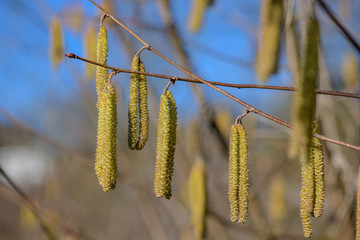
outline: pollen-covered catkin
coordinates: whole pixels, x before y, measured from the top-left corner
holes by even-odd
[[[166,93],[161,95],[160,108],[158,124],[158,131],[157,142],[156,155],[155,174],[154,187],[155,193],[157,197],[165,197],[166,199],[170,199],[172,195],[171,190],[171,183],[173,171],[174,161],[174,156],[176,140],[177,113],[176,108],[175,101],[168,89]]]
[[[116,139],[117,121],[116,100],[116,96],[114,87],[109,83],[107,83],[102,92],[100,92],[98,100],[98,121],[97,140],[96,157],[95,168],[98,180],[104,191],[106,192],[115,187],[116,183],[116,173],[117,169],[116,152]]]
[[[315,194],[315,185],[314,170],[314,166],[313,159],[310,159],[309,163],[303,163],[301,170],[302,174],[302,179],[301,198],[301,202],[304,206],[302,207],[309,213],[313,213],[314,208]]]
[[[314,210],[313,212],[315,217],[321,217],[323,209],[324,202],[325,196],[325,191],[324,168],[324,162],[323,147],[321,142],[322,141],[314,137],[312,139],[312,156],[314,165],[315,191],[315,197]],[[319,134],[319,129],[318,124],[315,120],[313,124],[314,125],[313,132],[315,134]]]
[[[310,214],[302,207],[301,206],[300,213],[300,214],[302,222],[304,236],[307,238],[310,238],[312,234],[312,227],[310,219]]]
[[[248,197],[249,179],[248,156],[248,143],[246,134],[245,129],[241,123],[238,124],[239,140],[239,217],[238,222],[242,224],[246,222],[248,215]]]
[[[203,238],[205,227],[206,203],[206,193],[205,170],[205,165],[203,160],[198,160],[191,168],[190,174],[188,182],[189,194],[189,199],[191,214],[191,222],[193,227],[194,237],[193,239],[198,240],[204,239]]]
[[[128,145],[131,150],[136,149],[138,130],[138,114],[139,92],[139,87],[140,75],[138,74],[131,74],[130,85],[129,97],[128,112]],[[136,71],[140,71],[140,60],[138,55],[135,55],[132,62],[131,69],[131,70]]]
[[[232,222],[238,221],[239,207],[239,167],[240,169],[239,162],[239,135],[237,123],[234,123],[231,127],[229,145],[229,186],[228,195],[230,206],[230,218]]]
[[[104,25],[102,25],[99,30],[98,36],[97,47],[96,55],[97,57],[97,62],[102,64],[106,64],[107,62],[108,50],[108,46],[107,31]],[[96,86],[98,97],[105,87],[105,85],[107,81],[107,77],[108,71],[105,67],[97,66],[96,69]]]
[[[283,0],[262,0],[261,19],[261,42],[258,49],[256,60],[256,69],[258,78],[262,81],[266,81],[271,74],[276,72],[278,64],[280,42],[283,14]]]
[[[293,109],[293,114],[292,118],[293,126],[293,130],[290,145],[289,153],[292,158],[299,156],[302,162],[308,163],[310,157],[312,133],[312,127],[316,106],[316,96],[315,91],[317,83],[318,63],[319,30],[318,23],[314,16],[310,16],[307,22],[306,29],[306,33],[303,50],[300,62],[300,68],[295,87],[298,89],[294,92]]]
[[[140,75],[139,78],[139,117],[140,121],[139,132],[139,136],[137,141],[136,148],[137,150],[141,150],[145,145],[146,142],[148,138],[149,119],[147,95],[148,92],[147,87],[147,80],[145,75]],[[140,61],[139,69],[141,72],[145,72],[145,69],[144,64]]]
[[[131,74],[128,113],[128,145],[130,149],[135,150],[133,149],[140,150],[144,147],[148,137],[149,118],[147,100],[147,80],[145,75],[135,74]],[[145,72],[145,68],[138,55],[135,55],[132,62],[131,69],[135,71]]]

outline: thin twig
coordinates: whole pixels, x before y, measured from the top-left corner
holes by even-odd
[[[133,71],[131,70],[118,68],[99,63],[79,56],[72,53],[64,55],[70,58],[78,59],[94,65],[101,66],[118,72],[138,74],[143,75],[155,77],[165,79],[171,79],[176,78],[176,80],[195,83],[202,84],[202,82],[191,78],[178,77],[160,74],[145,72]],[[240,89],[245,88],[263,89],[272,90],[289,91],[293,91],[297,90],[293,87],[279,86],[274,86],[254,84],[237,84],[220,82],[210,81],[206,81],[214,85]],[[353,93],[336,91],[316,89],[317,94],[337,96],[343,97],[354,98],[360,99],[360,95]]]
[[[23,199],[30,210],[32,212],[39,222],[40,225],[44,232],[48,237],[50,239],[57,239],[57,237],[56,237],[51,229],[51,227],[43,220],[39,211],[35,204],[30,200],[27,196],[11,179],[3,169],[0,165],[0,173],[6,180],[9,184]]]
[[[282,125],[289,128],[292,128],[292,125],[286,122],[267,113],[262,111],[243,101],[239,99],[227,92],[223,90],[203,79],[181,66],[164,55],[158,51],[149,44],[147,43],[127,27],[108,12],[92,0],[88,0],[91,2],[97,7],[108,15],[112,19],[132,35],[145,46],[148,46],[148,49],[166,61],[185,73],[196,80],[197,80],[228,97],[238,103],[249,109],[254,109],[253,112],[258,114],[272,121]],[[332,140],[331,142],[354,149],[360,151],[360,146],[358,146],[347,143],[337,140]],[[321,140],[328,141],[328,138],[321,135],[316,135],[317,138]]]
[[[351,43],[356,49],[360,54],[360,45],[355,38],[345,26],[340,21],[330,9],[326,3],[322,0],[317,0],[318,3],[324,11],[334,23],[340,30],[344,35]]]

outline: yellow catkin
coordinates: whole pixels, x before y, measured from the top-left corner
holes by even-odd
[[[102,25],[99,30],[98,36],[97,47],[96,55],[97,57],[97,62],[102,64],[106,64],[107,60],[108,52],[108,45],[107,32],[106,27]],[[104,88],[107,81],[107,77],[108,71],[105,67],[97,66],[96,69],[96,86],[98,97],[100,94],[100,92],[102,92]]]
[[[191,32],[198,32],[201,27],[202,26],[204,17],[205,11],[208,5],[208,0],[192,0],[192,5],[191,10],[188,21],[188,27]]]
[[[276,72],[278,64],[280,41],[281,31],[283,19],[283,0],[262,0],[261,19],[261,41],[258,50],[256,60],[256,70],[258,78],[262,81],[266,81],[271,74]]]
[[[314,166],[313,159],[312,159],[307,163],[303,163],[301,170],[302,174],[302,180],[301,197],[301,201],[304,206],[303,207],[307,212],[312,214],[314,209],[315,193],[315,185],[314,170]]]
[[[149,120],[148,105],[147,92],[148,94],[147,85],[147,80],[145,75],[140,75],[139,78],[139,120],[140,118],[139,135],[138,140],[136,146],[136,150],[140,150],[144,147],[148,137]],[[139,69],[141,72],[145,72],[145,68],[143,63],[140,60],[140,64]]]
[[[246,134],[244,127],[240,124],[238,124],[239,140],[239,217],[238,222],[242,224],[246,222],[248,215],[248,205],[249,179],[248,156],[248,142]]]
[[[51,36],[50,37],[51,41],[50,48],[50,53],[53,67],[56,68],[60,62],[61,62],[64,57],[63,42],[63,30],[61,21],[59,17],[55,16],[52,19],[50,27],[50,32]]]
[[[359,240],[360,238],[360,168],[359,166],[358,173],[358,180],[357,185],[358,183],[357,190],[357,202],[356,219],[356,240]]]
[[[88,28],[86,32],[84,42],[85,40],[85,50],[86,56],[88,59],[95,60],[96,58],[96,45],[97,47],[96,38],[96,28],[94,24],[91,24]],[[87,75],[89,79],[93,79],[95,75],[95,66],[92,64],[86,64]]]
[[[130,85],[129,97],[128,112],[128,145],[131,150],[135,149],[136,147],[138,131],[138,114],[139,92],[139,75],[137,74],[131,74]],[[138,55],[135,55],[132,62],[131,69],[131,70],[136,71],[140,71],[140,60]]]
[[[176,140],[177,114],[176,105],[173,97],[169,90],[167,90],[166,93],[161,95],[160,107],[158,125],[158,129],[157,144],[156,153],[155,176],[154,185],[155,195],[158,197],[165,197],[166,199],[170,199],[172,195],[171,189],[172,173],[173,175],[174,157]]]
[[[317,83],[318,67],[318,57],[319,35],[319,29],[317,21],[314,16],[310,16],[307,22],[305,39],[300,64],[299,74],[295,83],[297,90],[294,94],[293,107],[293,114],[292,119],[293,125],[293,129],[289,152],[292,158],[299,156],[302,162],[309,162],[312,134],[312,127],[316,106],[316,96],[315,91]]]
[[[117,121],[116,100],[116,96],[114,87],[109,83],[107,83],[103,91],[99,94],[98,103],[98,121],[97,140],[96,157],[95,168],[98,180],[104,191],[106,192],[115,187],[116,181],[117,162],[116,159],[116,139]]]
[[[194,236],[193,240],[199,240],[203,239],[205,226],[206,204],[206,194],[205,169],[205,165],[202,160],[198,160],[191,168],[190,174],[188,182],[189,194],[189,199],[191,214],[191,221],[193,228]]]
[[[324,162],[323,147],[321,142],[322,141],[314,137],[312,139],[312,156],[314,164],[314,169],[315,191],[315,199],[313,215],[316,217],[321,217],[323,210],[324,201],[325,197],[325,191],[324,168]],[[318,125],[316,121],[314,121],[314,124],[313,133],[319,133],[319,129]]]
[[[72,4],[66,8],[64,12],[65,16],[65,21],[68,26],[74,31],[80,31],[83,25],[84,19],[84,15],[82,6],[74,1],[73,4]]]
[[[230,206],[230,218],[232,222],[238,221],[239,207],[239,152],[239,140],[240,142],[239,136],[238,127],[235,122],[231,127],[229,145],[229,184],[228,195]]]
[[[310,238],[312,234],[312,227],[310,219],[310,214],[303,208],[301,208],[300,213],[301,218],[302,222],[304,236],[307,238]]]
[[[286,187],[286,181],[282,174],[280,175],[276,175],[271,181],[269,189],[269,221],[274,228],[274,229],[276,233],[280,233],[282,229],[284,218],[286,215],[286,195],[285,191]]]
[[[128,132],[128,142],[129,148],[133,150],[135,149],[140,150],[144,147],[148,137],[149,118],[147,100],[147,83],[146,76],[137,74],[131,74],[129,100],[128,121],[129,119]],[[145,72],[145,68],[138,55],[135,55],[132,62],[131,69],[135,71]]]
[[[359,76],[359,62],[357,57],[355,53],[353,52],[348,52],[344,57],[342,61],[342,79],[345,86],[348,91],[355,91],[359,86],[359,80],[358,82]]]

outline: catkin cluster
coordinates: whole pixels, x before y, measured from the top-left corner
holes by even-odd
[[[115,187],[116,183],[116,172],[117,168],[116,153],[116,140],[117,122],[116,99],[116,95],[114,87],[108,82],[107,69],[99,66],[98,65],[96,73],[96,85],[98,97],[97,103],[98,113],[97,145],[96,150],[96,154],[95,169],[99,182],[103,189],[106,192]],[[106,28],[102,25],[98,34],[97,53],[97,61],[101,63],[105,64],[108,50]]]
[[[171,188],[171,183],[173,172],[174,160],[174,156],[176,144],[177,113],[176,103],[170,91],[166,89],[166,92],[161,95],[160,107],[158,123],[158,131],[157,142],[156,155],[155,174],[154,187],[155,193],[157,197],[165,197],[166,199],[170,199],[172,195]]]
[[[128,144],[129,148],[133,150],[135,149],[140,150],[144,147],[148,137],[149,118],[147,102],[147,83],[146,76],[138,74],[131,74],[130,87],[129,99],[128,112]],[[145,68],[138,55],[135,55],[132,62],[131,69],[135,71],[145,72]],[[140,123],[137,123],[139,119]]]
[[[237,221],[242,224],[246,222],[248,214],[248,191],[249,185],[248,152],[247,136],[244,127],[239,123],[234,123],[231,127],[229,149],[229,193],[228,191],[230,206],[230,218],[233,222]]]
[[[305,237],[310,237],[312,233],[311,223],[310,220],[310,216],[319,217],[322,215],[324,200],[325,187],[324,176],[323,149],[322,144],[320,140],[312,136],[312,143],[310,153],[310,158],[308,162],[303,162],[302,167],[302,181],[301,194],[301,206],[300,215],[302,219],[304,233]],[[314,126],[313,131],[314,134],[318,134],[319,130],[318,125],[316,121],[314,121],[313,126]]]

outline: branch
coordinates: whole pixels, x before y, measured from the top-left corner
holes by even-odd
[[[70,52],[69,54],[65,54],[66,57],[77,59],[92,64],[117,71],[117,72],[137,74],[155,77],[160,78],[167,79],[167,80],[176,78],[177,81],[181,81],[194,83],[203,84],[203,82],[190,78],[186,78],[166,75],[146,72],[133,71],[131,70],[118,68],[99,63],[79,56]],[[206,81],[214,85],[240,89],[245,88],[263,89],[272,90],[289,91],[293,91],[297,90],[293,87],[279,86],[274,86],[255,84],[237,84],[220,82],[210,81]],[[318,94],[344,97],[360,99],[360,94],[345,92],[326,90],[317,89],[314,91]]]
[[[147,43],[122,23],[113,16],[107,11],[97,4],[92,0],[88,0],[91,2],[108,16],[132,35],[145,46],[151,51],[166,61],[185,73],[196,80],[219,92],[250,110],[272,121],[282,125],[289,128],[292,128],[292,125],[286,122],[267,113],[262,111],[243,101],[239,99],[209,82],[203,79],[181,66],[165,56]],[[354,149],[360,151],[360,146],[353,145],[348,143],[337,140],[330,139],[332,140],[330,141],[336,144]],[[313,135],[321,140],[329,141],[329,138],[321,135]]]
[[[320,5],[323,10],[329,17],[340,30],[360,54],[360,45],[355,38],[344,25],[340,21],[330,9],[327,5],[323,0],[317,0],[318,4]]]
[[[41,227],[46,235],[48,236],[48,238],[53,240],[57,239],[57,238],[52,231],[50,226],[46,224],[42,218],[40,213],[37,207],[36,206],[27,196],[11,179],[6,173],[0,165],[0,173],[6,180],[9,184],[23,199],[30,210],[32,212],[39,222]]]

